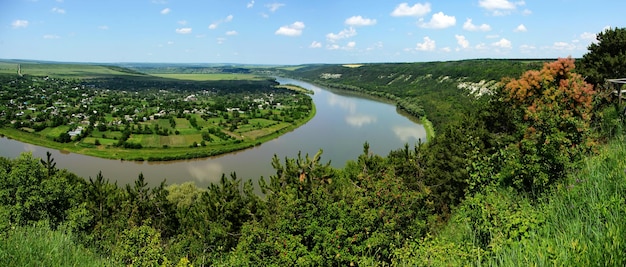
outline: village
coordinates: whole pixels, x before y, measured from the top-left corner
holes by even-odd
[[[0,126],[13,128],[61,143],[79,142],[84,146],[95,146],[137,148],[199,147],[212,143],[226,143],[251,141],[285,127],[298,120],[303,119],[310,113],[312,103],[309,96],[282,88],[275,88],[275,82],[263,82],[253,89],[248,84],[240,88],[235,84],[230,84],[226,87],[206,87],[196,84],[186,89],[185,83],[165,83],[172,88],[154,87],[149,83],[141,84],[130,79],[124,87],[118,80],[108,86],[107,82],[30,76],[19,77],[2,76],[2,88],[0,92]]]

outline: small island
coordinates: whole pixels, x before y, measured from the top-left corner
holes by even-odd
[[[160,161],[199,158],[218,155],[256,146],[273,139],[306,123],[315,116],[315,107],[307,89],[291,85],[279,85],[273,78],[257,75],[244,68],[216,67],[204,67],[191,70],[180,68],[152,67],[143,69],[104,65],[0,62],[0,134],[24,142],[70,152],[105,158],[138,161]]]

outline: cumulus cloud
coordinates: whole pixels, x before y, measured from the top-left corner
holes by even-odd
[[[421,51],[431,51],[435,50],[436,46],[435,41],[434,41],[427,36],[423,38],[424,42],[416,44],[416,50]]]
[[[286,5],[282,3],[270,3],[272,4],[267,4],[266,7],[271,11],[269,12],[274,12],[278,10],[280,8]]]
[[[353,16],[345,20],[345,24],[352,26],[369,26],[374,25],[378,22],[374,19],[364,18],[361,16]]]
[[[176,33],[181,34],[188,34],[192,32],[192,28],[178,28],[174,31],[176,31]]]
[[[514,30],[516,32],[527,32],[527,29],[524,24],[521,24],[517,26]]]
[[[491,29],[490,25],[486,24],[482,24],[478,26],[473,24],[471,19],[468,18],[464,24],[463,25],[463,29],[470,31],[490,31]]]
[[[352,41],[351,41],[345,46],[349,49],[353,49],[352,48],[356,47],[356,42]]]
[[[26,28],[29,24],[30,23],[26,20],[16,20],[12,22],[11,25],[14,28]]]
[[[66,12],[65,10],[57,7],[55,7],[51,9],[51,12],[59,14],[65,14]]]
[[[356,30],[352,27],[343,30],[338,33],[328,33],[326,36],[328,40],[329,41],[333,42],[337,41],[341,39],[349,38],[354,36],[357,34]]]
[[[60,37],[61,36],[51,34],[50,34],[43,35],[43,38],[46,39],[59,39]]]
[[[493,15],[498,16],[506,15],[517,8],[519,6],[525,5],[525,2],[523,1],[512,2],[507,0],[479,0],[479,6],[488,10],[492,12]],[[527,13],[526,9],[523,13]]]
[[[178,24],[182,25],[186,25],[188,22],[185,20],[181,20],[177,22],[179,23]]]
[[[428,22],[424,22],[420,20],[419,26],[423,28],[440,29],[447,28],[455,25],[456,23],[456,19],[454,16],[450,16],[446,15],[442,12],[438,12],[438,13],[433,14],[431,20]]]
[[[256,1],[252,0],[245,6],[248,8],[252,8],[254,6],[255,2]]]
[[[102,25],[98,27],[98,29],[103,30],[107,30],[110,28],[106,25]]]
[[[165,15],[170,13],[171,11],[171,9],[169,8],[165,8],[159,12],[164,15]]]
[[[293,24],[280,27],[275,33],[277,35],[291,36],[292,37],[301,35],[304,28],[305,28],[305,24],[303,22],[297,21],[293,23]]]
[[[503,38],[498,41],[491,44],[493,45],[493,46],[501,48],[511,48],[512,46],[512,42],[504,38]]]
[[[409,6],[408,3],[401,3],[392,11],[391,16],[397,17],[410,16],[415,16],[420,17],[425,15],[431,12],[431,7],[430,3],[426,3],[424,4],[418,3],[412,6]]]
[[[467,40],[465,36],[461,35],[455,35],[455,37],[459,46],[464,49],[469,47],[469,41]]]
[[[228,32],[227,30],[226,35],[231,36],[237,35],[238,33],[237,31],[233,30],[229,31]]]
[[[309,47],[312,48],[320,48],[322,47],[322,43],[321,42],[313,41],[310,45]]]

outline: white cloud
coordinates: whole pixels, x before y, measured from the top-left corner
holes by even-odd
[[[66,12],[65,10],[57,7],[55,7],[50,10],[54,13],[61,14],[65,14]]]
[[[98,27],[98,29],[103,30],[107,30],[110,28],[106,25],[102,25]]]
[[[30,23],[26,20],[16,20],[12,22],[11,25],[14,28],[26,28],[29,24]]]
[[[422,43],[417,43],[416,46],[416,50],[421,51],[431,51],[435,50],[436,46],[435,41],[434,41],[427,36],[423,38],[424,42]]]
[[[275,33],[276,35],[295,36],[299,36],[301,35],[304,28],[305,28],[305,24],[303,22],[297,21],[293,23],[293,24],[280,27]]]
[[[509,1],[505,0],[483,0],[479,1],[479,6],[489,10],[506,9],[515,9],[516,5],[513,3]]]
[[[451,52],[451,48],[449,47],[445,47],[441,49],[441,51],[446,52]]]
[[[423,28],[441,29],[450,27],[455,25],[456,23],[456,19],[454,16],[450,16],[446,15],[442,12],[438,12],[438,13],[433,14],[431,19],[429,22],[425,23],[424,22],[420,20],[419,26]]]
[[[208,26],[209,29],[214,29],[218,28],[219,25],[223,23],[232,21],[234,17],[233,15],[229,15],[225,18],[220,20],[213,23]]]
[[[320,48],[322,47],[322,43],[321,42],[313,41],[309,47],[312,48]]]
[[[174,31],[176,31],[176,33],[181,34],[188,34],[192,32],[192,28],[178,28]]]
[[[487,35],[486,38],[489,39],[495,39],[501,37],[497,34],[492,34],[494,35]]]
[[[57,35],[49,34],[43,35],[43,38],[46,39],[57,39],[61,38]]]
[[[231,36],[237,35],[238,33],[237,31],[233,30],[229,31],[228,32],[227,30],[226,35]]]
[[[463,29],[470,31],[490,31],[491,29],[490,25],[486,24],[482,24],[478,26],[473,24],[471,19],[468,18],[464,24],[463,25]]]
[[[459,46],[464,49],[469,47],[469,41],[467,40],[465,36],[461,35],[455,35],[455,37]]]
[[[356,42],[352,41],[351,41],[345,46],[349,49],[353,49],[352,48],[356,47]]]
[[[511,48],[512,46],[512,42],[504,38],[503,38],[498,41],[491,44],[496,47],[505,48]]]
[[[165,15],[170,13],[171,11],[171,9],[169,8],[165,8],[159,12],[164,15]]]
[[[329,41],[334,42],[338,40],[352,37],[356,35],[357,34],[356,30],[352,27],[345,29],[336,34],[334,33],[328,33],[326,36]]]
[[[565,42],[555,42],[552,47],[553,49],[560,50],[573,50],[577,47],[573,44],[572,44]]]
[[[514,30],[514,32],[527,32],[527,29],[524,24],[521,24],[517,26]]]
[[[583,32],[580,36],[580,38],[587,41],[596,42],[596,34],[594,33],[587,32]]]
[[[226,38],[221,37],[217,37],[219,38],[216,38],[217,42],[217,44],[221,44],[219,45],[223,44],[226,40]]]
[[[424,4],[418,3],[412,6],[409,6],[408,3],[401,3],[395,8],[391,14],[391,16],[397,17],[410,16],[416,16],[420,17],[430,13],[431,9],[431,7],[430,3],[426,3]]]
[[[507,0],[479,0],[479,6],[488,10],[492,12],[493,15],[497,16],[501,16],[509,14],[510,12],[514,10],[519,6],[525,5],[525,2],[523,1],[512,2]],[[530,11],[526,9],[524,12],[525,15],[528,15]]]
[[[522,12],[522,15],[527,16],[532,14],[532,11],[528,9],[524,9]]]
[[[267,4],[266,7],[271,11],[269,12],[274,12],[278,10],[280,8],[286,5],[282,3],[270,3],[272,4]]]
[[[182,25],[186,25],[188,22],[185,20],[181,20],[177,22],[179,23],[178,24]]]
[[[345,20],[345,24],[352,26],[369,26],[374,25],[378,22],[374,19],[364,18],[361,16],[353,16]]]
[[[256,1],[252,0],[245,6],[248,8],[252,8],[254,6],[255,2]]]

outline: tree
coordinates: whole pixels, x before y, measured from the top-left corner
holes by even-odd
[[[588,48],[589,52],[585,54],[580,62],[582,70],[581,72],[586,81],[596,86],[602,86],[606,79],[622,78],[626,77],[626,52],[626,28],[609,28],[598,34],[596,37],[597,42],[591,43]]]
[[[519,189],[540,191],[553,182],[564,175],[568,167],[579,158],[582,152],[589,148],[592,142],[589,132],[593,105],[593,97],[595,93],[593,86],[585,82],[581,75],[574,73],[575,64],[573,58],[561,58],[554,62],[546,63],[540,71],[527,71],[518,79],[513,79],[507,82],[504,89],[508,96],[504,100],[511,105],[517,125],[518,142],[510,145],[504,153],[506,163],[502,173],[505,182]]]

